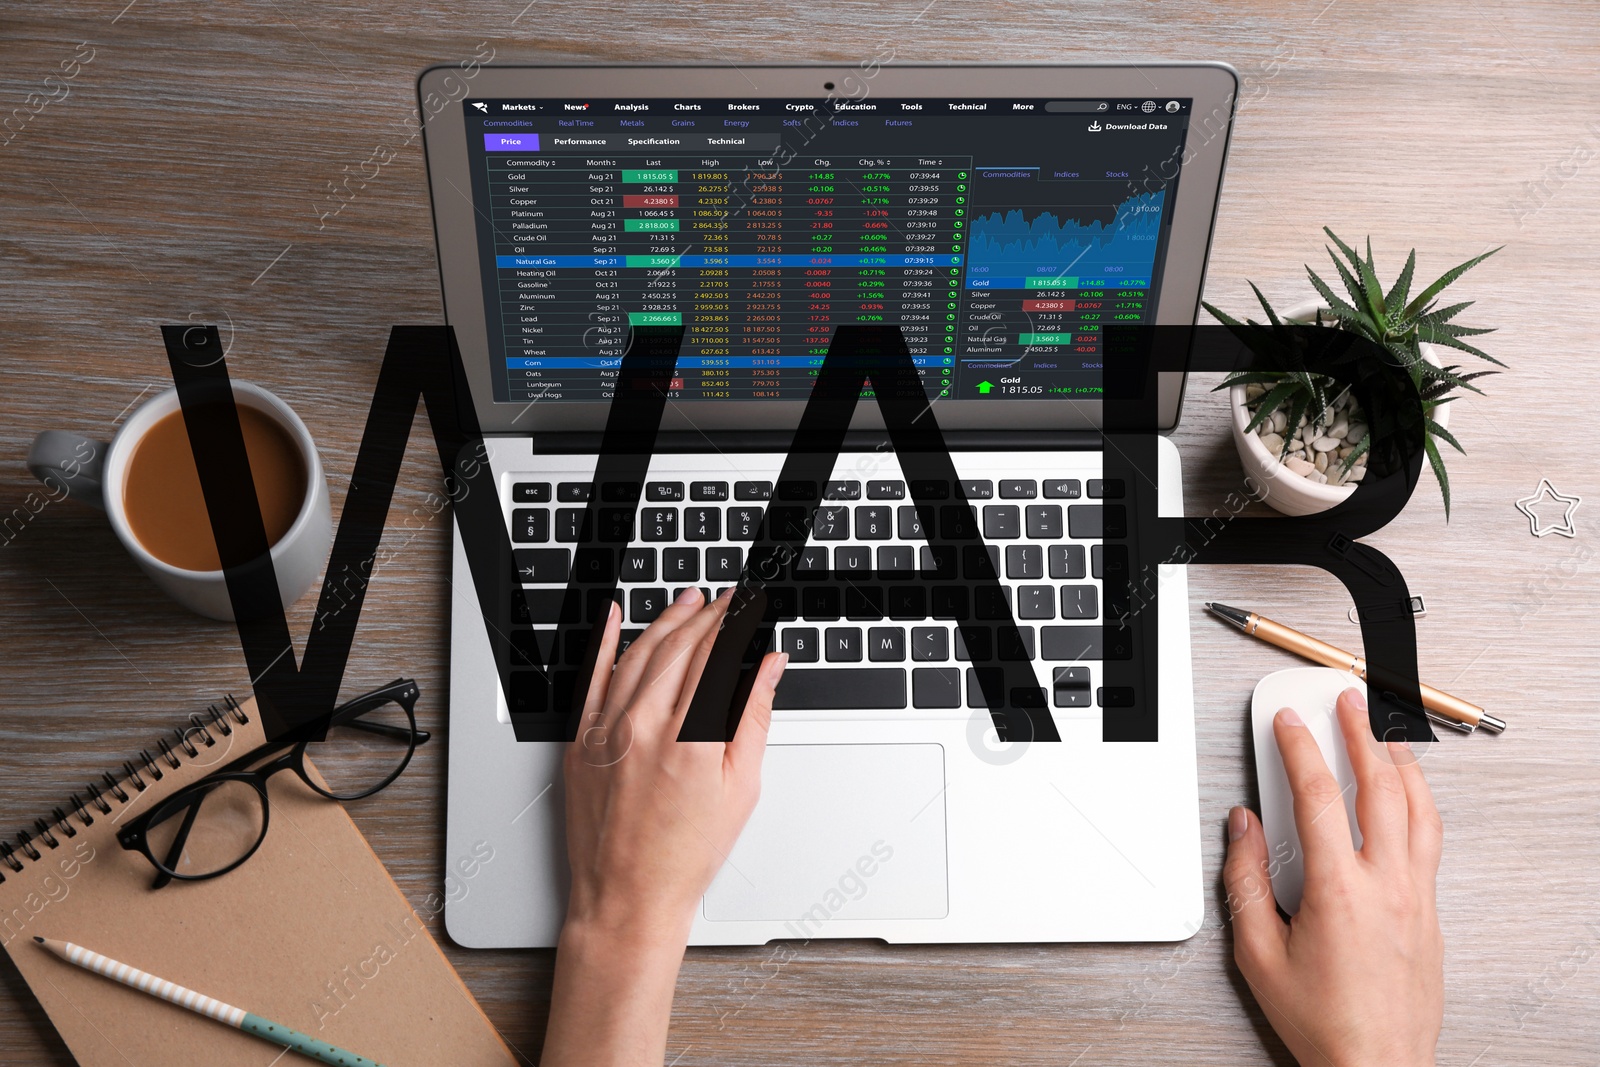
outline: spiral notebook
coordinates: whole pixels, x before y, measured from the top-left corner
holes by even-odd
[[[273,1060],[274,1048],[261,1040],[65,963],[32,943],[34,935],[71,941],[393,1067],[508,1065],[516,1061],[340,803],[319,796],[290,772],[269,779],[270,829],[256,854],[239,869],[211,880],[152,888],[154,869],[142,854],[121,848],[115,829],[183,787],[264,743],[253,699],[240,704],[228,699],[161,740],[153,753],[145,751],[0,847],[0,940],[79,1063],[86,1067],[172,1064],[263,1065]],[[305,1062],[288,1053],[281,1063]]]

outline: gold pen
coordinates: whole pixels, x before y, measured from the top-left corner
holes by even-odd
[[[1204,606],[1220,618],[1247,634],[1324,666],[1347,671],[1363,680],[1367,680],[1367,664],[1363,658],[1257,614],[1223,604],[1207,602]],[[1496,734],[1504,731],[1507,724],[1478,706],[1424,684],[1420,684],[1420,695],[1425,712],[1430,720],[1469,733],[1479,726]]]

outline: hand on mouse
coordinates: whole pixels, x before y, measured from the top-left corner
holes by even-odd
[[[770,653],[762,662],[735,737],[732,742],[678,742],[677,736],[729,605],[726,596],[706,605],[698,590],[690,588],[635,640],[610,672],[596,668],[576,737],[564,756],[567,838],[572,877],[568,914],[560,937],[550,1019],[542,1061],[546,1066],[663,1062],[675,978],[698,903],[728,855],[756,804],[774,691],[788,657]],[[621,613],[612,607],[597,663],[612,663],[619,643]]]
[[[1269,879],[1267,842],[1259,819],[1241,806],[1229,812],[1229,848],[1224,875],[1234,926],[1236,962],[1274,1028],[1303,1067],[1432,1066],[1443,1015],[1443,944],[1435,906],[1435,878],[1441,855],[1442,825],[1414,752],[1403,743],[1380,743],[1371,735],[1365,698],[1350,688],[1338,696],[1337,715],[1357,784],[1356,811],[1364,847],[1355,851],[1339,788],[1309,730],[1291,709],[1281,710],[1273,726],[1294,800],[1294,820],[1304,851],[1305,884],[1301,910],[1287,925],[1278,915]]]

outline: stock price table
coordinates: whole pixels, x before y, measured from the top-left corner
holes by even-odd
[[[501,328],[512,401],[611,399],[630,325],[679,326],[686,332],[672,394],[683,399],[805,399],[838,324],[888,324],[900,326],[930,396],[949,395],[956,366],[972,172],[971,157],[905,156],[816,160],[779,170],[751,171],[749,158],[645,156],[595,158],[493,154],[487,159]]]

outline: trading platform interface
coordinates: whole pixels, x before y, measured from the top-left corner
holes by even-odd
[[[899,326],[930,397],[1046,399],[1099,395],[1104,326],[1153,321],[1191,100],[807,100],[464,100],[490,350],[498,402],[609,401],[632,326],[682,326],[685,335],[670,396],[680,400],[806,399],[836,326],[855,323]]]

